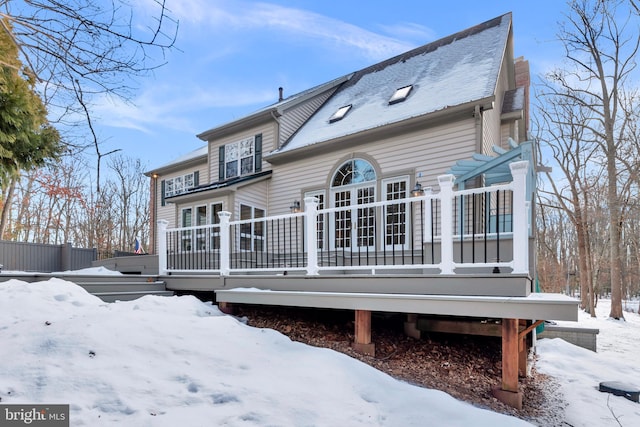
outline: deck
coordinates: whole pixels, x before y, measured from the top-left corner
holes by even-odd
[[[518,374],[527,371],[527,353],[532,341],[531,336],[537,325],[546,320],[577,320],[578,301],[564,296],[535,293],[533,283],[533,253],[531,189],[527,185],[528,161],[509,163],[513,182],[480,188],[454,190],[454,176],[439,176],[440,192],[427,191],[410,198],[386,200],[355,205],[326,207],[315,197],[305,198],[303,211],[267,217],[233,220],[231,212],[220,212],[216,223],[169,229],[166,220],[158,223],[158,265],[160,276],[170,291],[207,293],[226,311],[231,311],[234,304],[256,304],[354,310],[354,346],[359,351],[374,354],[375,344],[371,339],[371,312],[390,312],[406,314],[408,322],[417,323],[419,315],[435,315],[500,319],[502,342],[502,386],[493,392],[498,398],[515,407],[522,407],[522,396],[518,387]]]

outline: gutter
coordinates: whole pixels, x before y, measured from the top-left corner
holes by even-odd
[[[259,125],[269,121],[276,115],[281,115],[278,108],[272,108],[263,110],[246,117],[206,131],[195,136],[204,141],[209,141],[246,130],[247,128]]]
[[[208,153],[205,155],[191,158],[182,162],[170,164],[153,169],[144,173],[144,175],[148,177],[152,177],[155,175],[165,175],[169,173],[179,171],[187,167],[199,165],[208,161]]]

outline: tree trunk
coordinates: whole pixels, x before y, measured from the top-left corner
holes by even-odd
[[[15,189],[17,183],[18,177],[13,176],[10,178],[10,182],[2,208],[2,211],[0,217],[0,239],[4,239],[5,233],[7,228],[9,216],[11,209],[12,200]]]

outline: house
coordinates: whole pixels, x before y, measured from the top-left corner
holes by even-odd
[[[513,56],[512,17],[510,13],[286,98],[281,88],[278,101],[247,116],[202,132],[197,136],[207,144],[201,149],[147,173],[151,180],[153,250],[158,253],[160,268],[172,290],[215,292],[219,304],[246,303],[353,309],[356,317],[355,347],[366,352],[376,351],[370,335],[371,311],[407,313],[407,331],[415,330],[420,320],[436,315],[468,319],[502,318],[503,384],[495,395],[515,406],[521,405],[517,370],[524,371],[529,334],[542,320],[577,320],[577,303],[557,296],[533,295],[535,274],[532,220],[535,210],[535,151],[528,137],[529,62]]]

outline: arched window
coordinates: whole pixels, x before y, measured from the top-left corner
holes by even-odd
[[[341,248],[351,250],[358,250],[375,247],[375,208],[369,207],[357,207],[375,202],[376,174],[374,167],[367,161],[360,159],[350,159],[340,166],[333,176],[331,183],[331,188],[332,207],[341,209],[333,214],[333,221],[334,225],[332,231],[334,249]]]
[[[336,187],[355,184],[359,184],[376,180],[376,173],[374,167],[368,162],[361,159],[351,159],[343,164],[335,173],[331,183],[331,187]]]

